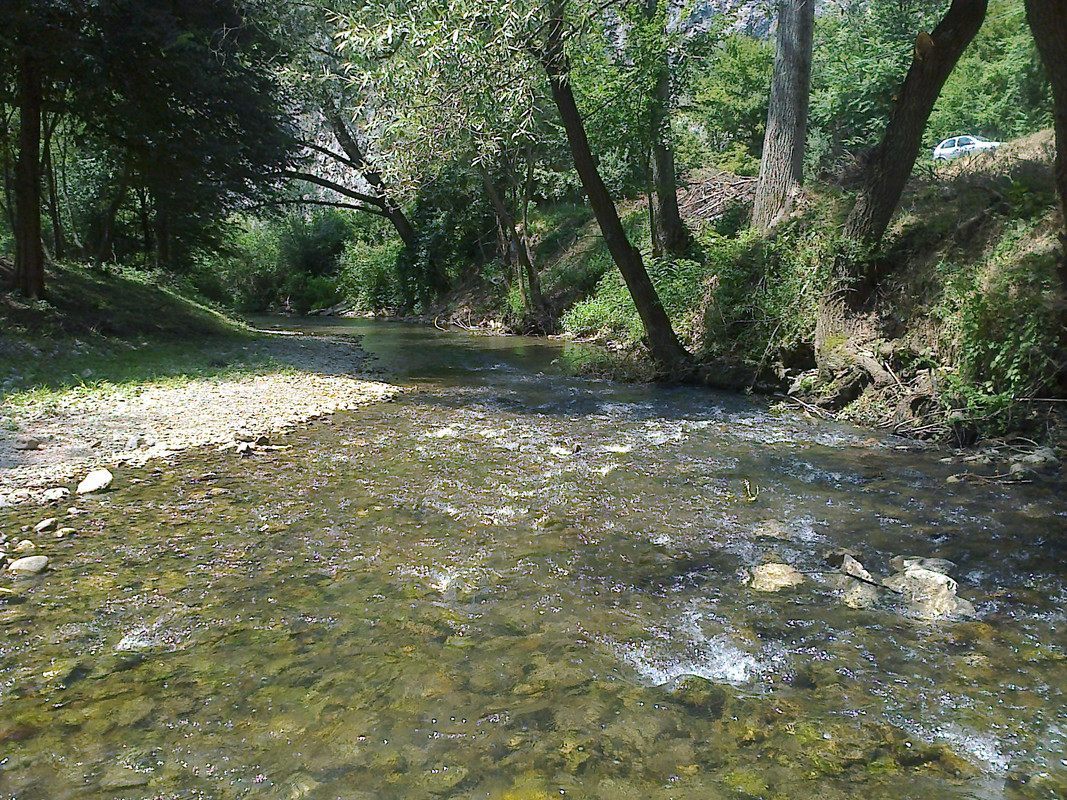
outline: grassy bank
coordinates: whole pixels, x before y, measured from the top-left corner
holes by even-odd
[[[254,334],[237,319],[197,301],[176,286],[146,273],[60,264],[49,269],[47,300],[28,301],[12,291],[0,294],[0,394],[6,407],[71,390],[86,392],[100,386],[221,375],[236,368],[256,367],[257,357],[244,364],[241,350],[254,340]],[[10,277],[10,265],[0,265],[0,278]]]

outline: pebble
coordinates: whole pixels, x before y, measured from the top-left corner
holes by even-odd
[[[103,491],[110,487],[113,480],[113,475],[108,469],[98,469],[90,472],[79,484],[77,488],[77,494],[84,494]]]
[[[49,560],[46,556],[38,555],[20,558],[12,562],[8,565],[8,571],[29,574],[38,574],[48,567]]]
[[[25,451],[31,451],[40,449],[41,443],[39,440],[31,436],[25,435],[20,435],[15,438],[14,449]]]
[[[40,521],[34,526],[33,531],[36,533],[41,533],[50,531],[56,528],[58,521],[54,516]]]
[[[54,534],[55,538],[65,538],[75,533],[77,529],[70,527],[63,527],[56,530]]]
[[[64,487],[55,487],[45,491],[42,496],[45,502],[57,502],[67,498],[70,494],[70,490]]]
[[[13,549],[14,552],[21,553],[26,553],[36,551],[36,545],[32,540],[24,539],[16,544]]]

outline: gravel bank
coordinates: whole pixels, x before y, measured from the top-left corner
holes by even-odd
[[[358,377],[367,357],[353,340],[310,336],[268,336],[246,345],[220,345],[219,361],[232,367],[220,377],[184,379],[70,391],[48,401],[4,409],[8,429],[0,429],[0,506],[39,498],[48,488],[63,487],[73,490],[79,478],[92,468],[121,465],[133,466],[203,445],[232,446],[236,440],[249,440],[283,431],[319,416],[391,398],[400,388]],[[244,368],[245,363],[260,363],[269,358],[273,366]]]

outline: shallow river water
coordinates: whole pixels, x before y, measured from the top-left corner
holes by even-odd
[[[0,579],[14,594],[0,596],[0,798],[185,798],[437,798],[663,800],[735,798],[1053,798],[1067,796],[1067,503],[1051,485],[989,486],[945,482],[961,466],[941,463],[944,453],[708,391],[623,385],[565,377],[581,350],[515,338],[477,337],[391,324],[335,321],[321,330],[357,332],[398,382],[418,387],[396,402],[326,418],[246,457],[205,449],[147,469],[118,471],[115,491],[79,501],[78,536],[48,545],[55,570],[34,579]],[[889,575],[893,555],[949,558],[961,593],[977,610],[970,619],[923,623],[887,591],[870,610],[848,608],[830,580],[826,553],[847,547],[876,576]],[[769,561],[787,562],[804,573],[805,584],[777,593],[758,593],[743,582],[747,570]],[[42,516],[39,508],[0,510],[0,529],[11,531]]]

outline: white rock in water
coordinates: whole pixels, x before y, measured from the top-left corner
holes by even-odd
[[[840,568],[842,573],[837,578],[838,587],[842,589],[842,602],[849,607],[856,609],[870,608],[878,599],[878,589],[873,584],[874,580],[871,574],[863,567],[861,563],[849,554],[845,554]]]
[[[42,496],[45,502],[56,502],[64,499],[70,495],[69,489],[62,487],[56,487],[45,491]]]
[[[35,525],[33,529],[35,533],[47,532],[57,527],[58,520],[54,516],[40,521]]]
[[[781,589],[793,587],[802,584],[804,580],[803,576],[794,568],[786,564],[778,563],[767,563],[753,569],[751,586],[753,590],[764,592],[775,592]]]
[[[39,556],[30,556],[17,559],[8,565],[8,571],[13,572],[27,574],[37,574],[43,571],[48,565],[49,559],[45,556],[37,555]]]
[[[106,490],[111,484],[113,480],[113,474],[106,469],[92,470],[79,484],[77,488],[77,494],[84,494],[102,491]]]
[[[888,578],[883,582],[886,587],[901,594],[913,613],[922,620],[934,620],[956,615],[972,616],[975,610],[970,602],[957,597],[957,582],[945,574],[921,567],[911,567]]]

